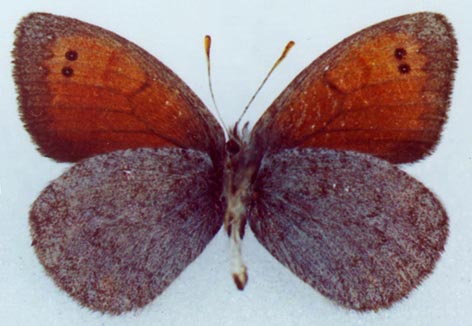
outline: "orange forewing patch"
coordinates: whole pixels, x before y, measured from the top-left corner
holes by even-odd
[[[404,34],[393,33],[389,33],[376,38],[366,40],[357,46],[352,47],[340,61],[329,67],[324,77],[326,82],[337,88],[340,92],[351,94],[371,86],[387,84],[385,88],[389,88],[388,83],[409,80],[419,78],[423,81],[428,75],[422,70],[427,60],[426,56],[419,52],[421,46],[416,39]],[[408,74],[399,74],[399,63],[406,62],[412,67],[416,67]],[[395,57],[395,49],[403,49],[405,53],[403,60]],[[363,98],[368,101],[368,97]]]
[[[110,44],[97,39],[68,37],[58,40],[53,49],[54,56],[45,63],[50,72],[47,79],[53,96],[50,112],[52,119],[51,127],[63,138],[85,142],[93,135],[97,153],[110,151],[111,147],[122,148],[174,146],[184,147],[192,144],[187,143],[187,130],[174,127],[175,123],[188,125],[198,130],[198,126],[192,126],[192,114],[183,104],[178,91],[170,89],[168,85],[158,80],[150,80],[143,69],[123,49],[119,44]],[[79,52],[79,58],[69,62],[65,54],[72,49],[87,49]],[[72,68],[73,74],[69,79],[61,72],[64,67]],[[93,116],[87,123],[83,123],[84,117]]]
[[[146,75],[142,68],[132,59],[121,45],[91,37],[90,38],[69,36],[70,37],[59,38],[53,45],[51,50],[53,55],[50,59],[45,62],[46,67],[50,70],[50,75],[46,78],[51,84],[53,91],[57,91],[54,95],[54,99],[53,104],[61,105],[61,103],[56,103],[56,100],[68,103],[68,99],[70,95],[79,95],[74,93],[61,93],[61,85],[76,85],[84,87],[90,87],[93,89],[83,89],[91,93],[97,89],[104,89],[110,93],[120,95],[125,98],[135,92],[146,83]],[[69,67],[73,69],[73,78],[65,78],[61,71],[65,67]],[[77,51],[77,58],[74,60],[68,60],[66,55],[69,51]],[[123,99],[123,105],[129,107]]]

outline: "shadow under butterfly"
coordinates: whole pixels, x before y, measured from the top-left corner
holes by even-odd
[[[224,223],[231,241],[232,271],[237,286],[242,289],[247,281],[246,268],[241,258],[240,243],[247,220],[256,237],[273,256],[300,278],[329,298],[346,307],[362,311],[388,307],[405,296],[432,271],[444,248],[448,233],[448,218],[439,200],[421,183],[393,165],[414,162],[430,154],[438,142],[449,103],[457,57],[452,28],[443,15],[423,12],[394,18],[363,30],[339,43],[302,71],[265,112],[250,133],[241,133],[237,127],[228,131],[229,138],[226,143],[223,130],[196,95],[169,69],[142,49],[113,33],[77,20],[43,13],[34,13],[24,18],[17,28],[14,54],[14,77],[18,88],[21,117],[41,153],[60,162],[78,162],[44,189],[31,208],[30,222],[34,248],[40,261],[56,284],[85,306],[95,310],[117,314],[144,306],[162,292],[203,250]]]

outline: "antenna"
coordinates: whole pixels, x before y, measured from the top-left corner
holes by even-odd
[[[283,60],[287,55],[291,48],[295,45],[295,41],[289,41],[286,45],[281,55],[280,56],[273,65],[266,76],[257,89],[245,107],[241,115],[237,121],[236,126],[240,123],[242,118],[245,114],[252,103],[260,91],[267,81],[270,76],[276,68]]]
[[[212,84],[211,71],[211,61],[210,57],[211,43],[211,38],[208,34],[204,38],[204,44],[205,52],[207,60],[207,65],[208,83],[210,91],[211,98],[217,114],[218,118],[223,126],[225,132],[229,137],[231,134],[228,130],[223,120],[215,98]],[[247,104],[235,125],[237,129],[237,127],[241,121],[242,118],[245,114],[254,100],[273,72],[277,67],[284,59],[287,55],[291,48],[295,45],[295,41],[289,41],[286,45],[281,55],[275,62]]]
[[[204,44],[205,52],[207,60],[207,66],[208,82],[211,98],[217,114],[218,118],[223,126],[224,132],[228,134],[227,128],[221,116],[221,114],[216,102],[215,98],[212,84],[211,71],[211,61],[210,56],[211,42],[211,38],[209,35],[205,35],[204,40]]]

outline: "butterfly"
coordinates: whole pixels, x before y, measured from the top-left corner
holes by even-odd
[[[457,46],[452,27],[442,14],[423,12],[394,18],[367,28],[343,40],[304,69],[274,101],[250,131],[237,125],[226,132],[197,96],[171,70],[141,48],[113,33],[78,20],[44,13],[30,13],[17,27],[14,48],[14,77],[17,87],[21,119],[42,154],[59,162],[76,163],[43,190],[30,209],[32,243],[38,258],[55,283],[81,304],[93,310],[116,314],[143,307],[165,290],[200,253],[224,224],[230,240],[233,279],[240,290],[247,283],[247,269],[241,256],[241,242],[247,224],[259,241],[276,259],[313,288],[344,307],[361,311],[386,308],[409,294],[432,271],[442,252],[448,235],[448,217],[439,199],[421,183],[394,165],[415,162],[431,154],[438,142],[447,115],[457,59]]]

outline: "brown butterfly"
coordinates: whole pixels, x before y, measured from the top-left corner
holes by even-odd
[[[34,13],[24,18],[17,28],[14,55],[14,77],[18,88],[21,117],[42,154],[60,162],[79,162],[45,188],[31,208],[30,221],[34,248],[40,261],[56,284],[85,306],[95,310],[116,314],[144,306],[159,294],[195,259],[224,224],[230,238],[234,280],[241,290],[247,282],[246,268],[240,255],[240,243],[247,221],[257,238],[273,256],[299,277],[326,296],[349,309],[366,310],[388,307],[405,296],[431,272],[440,256],[448,235],[448,218],[439,200],[422,184],[392,164],[415,162],[430,154],[438,142],[449,103],[457,57],[453,30],[443,15],[432,13],[420,13],[394,18],[363,30],[344,40],[317,59],[299,74],[265,112],[250,133],[242,133],[237,126],[228,131],[227,142],[223,130],[198,97],[167,67],[139,47],[113,33],[77,20],[43,13]]]

